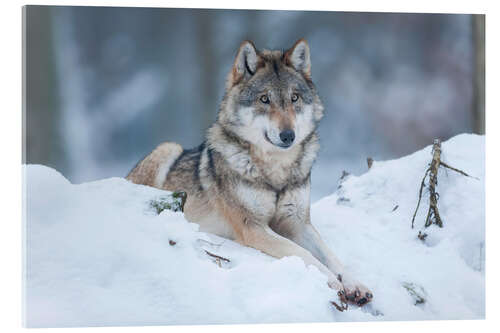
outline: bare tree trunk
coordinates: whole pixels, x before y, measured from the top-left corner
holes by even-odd
[[[198,34],[197,32],[201,69],[202,67],[200,82],[201,80],[201,90],[200,95],[203,108],[201,111],[201,121],[202,131],[206,130],[214,120],[218,105],[216,81],[217,71],[217,59],[214,53],[215,48],[214,29],[213,24],[216,18],[217,12],[214,10],[202,9],[197,16],[198,22]]]
[[[474,85],[472,110],[473,116],[473,129],[476,134],[485,134],[485,15],[472,15],[472,30],[475,50],[474,55],[475,53]]]
[[[46,6],[28,6],[23,8],[24,16],[24,98],[23,145],[24,149],[22,163],[37,163],[55,167],[65,163],[60,143],[62,134],[58,131],[59,108],[57,90],[58,86],[53,49],[54,41],[52,37],[52,30],[53,8]]]

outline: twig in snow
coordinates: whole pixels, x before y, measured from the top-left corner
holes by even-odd
[[[347,301],[345,288],[342,279],[342,275],[338,273],[337,279],[340,283],[342,286],[342,290],[338,291],[337,295],[338,295],[340,303],[340,305],[333,301],[330,301],[333,306],[335,306],[336,309],[341,312],[345,311],[348,309],[348,305]]]
[[[338,311],[342,312],[347,310],[348,308],[348,304],[344,302],[341,299],[340,303],[342,304],[338,305],[335,301],[330,301],[330,302]]]
[[[373,158],[369,157],[367,159],[367,163],[368,169],[372,169],[371,168],[373,164],[373,160],[374,162]]]
[[[424,288],[421,286],[415,283],[409,282],[403,282],[402,285],[407,291],[412,298],[413,298],[415,302],[414,305],[416,306],[420,304],[424,304],[426,301],[427,294]]]
[[[339,180],[342,181],[348,176],[351,174],[345,170],[343,170],[341,176]]]
[[[420,230],[417,236],[420,240],[424,242],[427,236],[428,236],[427,233],[422,233]]]
[[[215,258],[215,261],[219,267],[222,267],[221,261],[223,261],[229,263],[230,261],[229,259],[219,256],[210,252],[206,250],[204,250],[206,254],[210,256],[211,257]]]

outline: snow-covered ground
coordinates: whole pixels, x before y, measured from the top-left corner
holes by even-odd
[[[415,229],[411,229],[411,218],[416,205],[420,183],[431,157],[431,146],[401,159],[374,163],[371,169],[360,177],[348,176],[335,193],[312,205],[312,221],[328,244],[355,276],[374,292],[374,301],[363,308],[351,307],[346,312],[339,312],[328,302],[338,298],[326,285],[326,278],[314,267],[306,267],[301,259],[292,256],[277,260],[251,248],[241,246],[229,240],[199,232],[197,224],[187,223],[182,214],[164,210],[159,216],[149,203],[167,193],[150,187],[134,185],[119,177],[77,185],[71,184],[55,170],[39,165],[24,166],[25,199],[25,322],[28,327],[242,323],[395,320],[450,319],[484,319],[485,307],[484,240],[484,136],[460,135],[443,143],[442,161],[479,179],[468,178],[449,170],[440,170],[438,187],[440,211],[445,228],[432,226],[424,231],[429,235],[424,243],[416,237],[423,227],[428,201],[424,199],[417,215]],[[219,266],[205,251],[230,259]]]

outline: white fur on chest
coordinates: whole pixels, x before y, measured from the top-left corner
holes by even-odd
[[[300,147],[297,146],[289,150],[281,152],[281,151],[268,152],[256,151],[250,153],[242,150],[236,150],[230,154],[226,154],[226,159],[231,168],[246,179],[252,181],[260,181],[264,180],[276,188],[282,188],[287,184],[292,174],[292,168],[301,168],[294,173],[301,172],[306,176],[301,167],[296,165],[295,163],[299,157],[300,151]]]
[[[271,217],[275,214],[276,208],[276,197],[275,193],[268,190],[262,189],[257,188],[246,184],[241,182],[236,186],[235,190],[235,194],[237,197],[239,202],[255,216],[259,222],[264,221],[268,222]]]
[[[254,152],[252,161],[260,172],[273,187],[280,188],[284,187],[288,182],[292,174],[292,168],[296,168],[297,166],[295,162],[299,159],[300,150],[300,146],[295,146],[290,149],[281,151],[263,152]]]

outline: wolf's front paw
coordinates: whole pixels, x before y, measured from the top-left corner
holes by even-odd
[[[370,302],[373,298],[373,293],[366,287],[362,284],[356,281],[352,280],[347,280],[340,278],[339,279],[343,285],[343,289],[339,291],[338,295],[343,302],[357,305],[362,306]]]

